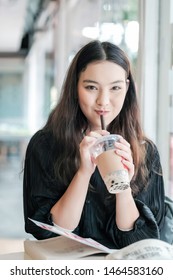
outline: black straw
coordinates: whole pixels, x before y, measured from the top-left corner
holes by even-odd
[[[105,122],[104,117],[103,115],[100,115],[101,127],[103,130],[106,130]]]
[[[100,115],[101,127],[103,130],[106,130],[106,127],[104,117],[103,115]],[[108,150],[109,145],[108,141],[106,141],[103,146],[103,150],[106,151]]]

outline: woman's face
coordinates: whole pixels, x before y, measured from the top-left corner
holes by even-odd
[[[116,117],[120,112],[122,108],[126,94],[128,86],[128,82],[126,78],[126,73],[124,69],[120,66],[112,62],[106,61],[99,61],[88,64],[87,68],[80,74],[78,84],[78,94],[79,104],[82,111],[88,120],[89,125],[91,130],[96,130],[101,128],[100,119],[100,114],[104,115],[105,122],[106,126],[110,124]]]

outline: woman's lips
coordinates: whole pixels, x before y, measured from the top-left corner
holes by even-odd
[[[105,115],[110,111],[100,110],[96,110],[96,113],[99,115]]]

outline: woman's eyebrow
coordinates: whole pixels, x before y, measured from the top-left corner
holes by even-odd
[[[97,84],[99,83],[93,80],[87,79],[88,80],[83,80],[83,83],[93,83]]]
[[[83,80],[83,83],[90,83],[99,84],[99,83],[95,81],[90,79],[85,79],[87,80]],[[124,83],[124,80],[117,80],[112,82],[109,84],[123,83]]]
[[[124,80],[117,80],[110,83],[111,84],[120,83],[124,83]]]

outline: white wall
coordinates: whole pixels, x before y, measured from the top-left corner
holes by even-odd
[[[159,150],[164,174],[166,192],[169,192],[170,155],[169,153],[170,145],[169,141],[170,133],[170,122],[169,97],[173,81],[170,67],[171,57],[171,19],[173,11],[170,6],[173,0],[152,0],[154,1],[146,0],[142,0],[140,3],[140,25],[139,56],[138,67],[139,71],[138,80],[142,112],[142,118],[145,134],[155,142]]]

